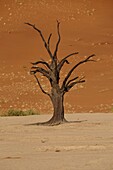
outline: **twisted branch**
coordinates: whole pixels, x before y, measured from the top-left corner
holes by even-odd
[[[54,56],[53,54],[54,58],[58,59],[57,58],[57,54],[59,45],[61,38],[59,28],[60,23],[57,19],[57,30],[58,36],[58,40],[56,44],[56,49],[55,47]]]
[[[74,81],[79,78],[78,76],[68,81],[66,85],[67,86],[73,81]]]
[[[49,43],[47,43],[41,31],[42,30],[40,30],[34,25],[29,23],[25,23],[25,24],[30,26],[38,32],[43,42],[46,49],[49,54],[50,58],[53,59],[53,57],[49,47]],[[48,41],[50,41],[51,36],[50,35]]]
[[[83,83],[85,82],[84,77],[81,78],[77,81],[73,81],[78,78],[77,76],[75,79],[69,80],[71,81],[67,83],[64,89],[64,93],[69,91],[72,87],[76,85],[76,84]]]
[[[80,65],[87,62],[92,61],[96,61],[92,59],[90,59],[96,55],[94,54],[91,55],[86,58],[86,59],[81,61],[74,66],[69,72],[65,78],[62,84],[62,88],[60,89],[64,89],[67,81],[75,69]]]
[[[45,91],[42,87],[36,75],[34,74],[33,74],[40,88],[43,93],[49,96],[51,95]]]
[[[42,64],[45,65],[50,71],[51,69],[49,65],[46,61],[38,61],[30,64],[35,65]]]
[[[34,66],[30,68],[35,70],[31,70],[30,72],[34,74],[37,74],[35,73],[39,72],[44,76],[48,78],[50,80],[51,79],[50,75],[48,71],[40,67],[39,67]]]
[[[53,33],[51,33],[48,38],[48,43],[47,41],[48,47],[50,45],[50,41],[52,34]]]
[[[66,59],[76,54],[78,54],[78,52],[73,52],[75,53],[72,53],[63,58],[58,65],[57,69],[59,73],[64,64],[65,63],[69,64],[68,60]]]

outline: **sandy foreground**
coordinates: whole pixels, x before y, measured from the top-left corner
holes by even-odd
[[[113,115],[109,113],[106,114],[102,113],[91,114],[74,114],[66,115],[66,118],[71,121],[78,121],[75,123],[70,123],[52,127],[31,125],[27,126],[26,125],[40,121],[45,121],[49,119],[50,115],[43,115],[23,117],[0,117],[0,170],[61,170],[113,170]]]
[[[64,57],[73,52],[79,52],[79,54],[71,57],[69,60],[69,64],[65,64],[61,74],[61,83],[68,72],[73,66],[75,64],[91,54],[96,54],[94,59],[98,62],[91,62],[81,66],[77,69],[75,71],[70,78],[85,76],[86,83],[73,87],[69,93],[65,96],[65,109],[66,113],[78,113],[99,112],[106,113],[112,112],[113,108],[113,0],[94,0],[96,1],[88,0],[37,0],[0,0],[0,112],[9,109],[20,109],[24,110],[35,109],[40,113],[52,113],[52,106],[50,101],[40,90],[33,76],[29,75],[31,64],[29,63],[44,59],[44,60],[50,63],[50,59],[44,47],[40,37],[33,29],[24,24],[24,22],[29,22],[36,25],[42,32],[46,40],[51,32],[52,34],[50,45],[52,52],[54,51],[57,39],[56,24],[56,20],[60,21],[61,42],[59,47],[58,56],[59,61]],[[45,78],[39,76],[40,81],[46,91],[50,91],[50,87],[49,84]]]

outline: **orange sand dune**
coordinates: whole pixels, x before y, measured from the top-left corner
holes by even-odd
[[[41,93],[33,77],[29,74],[30,62],[38,60],[42,58],[49,60],[49,58],[44,48],[39,36],[35,31],[24,24],[24,22],[28,22],[35,23],[42,31],[46,39],[51,31],[53,34],[51,45],[52,51],[54,49],[57,36],[56,31],[56,20],[58,19],[61,23],[61,42],[59,50],[59,59],[72,52],[79,51],[79,55],[72,58],[71,63],[76,62],[88,55],[95,53],[97,62],[95,63],[89,63],[79,68],[73,75],[85,75],[86,79],[86,83],[72,89],[65,99],[65,108],[67,113],[80,112],[112,112],[113,104],[113,32],[113,24],[112,20],[113,16],[113,0],[100,0],[96,1],[86,0],[71,0],[67,1],[63,0],[62,1],[52,0],[30,0],[26,1],[22,0],[18,1],[19,0],[1,0],[0,3],[0,109],[2,110],[11,108],[30,109],[36,109],[42,113],[52,113],[52,107],[48,98]],[[41,81],[48,91],[48,86],[45,79]],[[65,67],[63,76],[68,71],[68,67]]]

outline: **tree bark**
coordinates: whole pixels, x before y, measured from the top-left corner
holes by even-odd
[[[52,101],[54,111],[53,109],[53,115],[52,120],[58,122],[63,122],[64,120],[64,104],[63,106],[64,102],[64,95],[59,92],[58,93],[56,89],[52,89],[51,101]]]
[[[38,125],[48,125],[52,126],[57,125],[64,123],[68,122],[67,121],[64,116],[64,94],[59,91],[58,88],[52,88],[50,97],[53,107],[53,114],[52,118],[48,121],[46,122],[38,123]]]

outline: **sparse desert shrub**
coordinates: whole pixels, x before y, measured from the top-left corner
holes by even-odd
[[[26,111],[20,110],[10,109],[3,114],[1,115],[4,116],[25,116],[34,115],[38,115],[39,113],[35,111],[31,110],[24,110]]]

